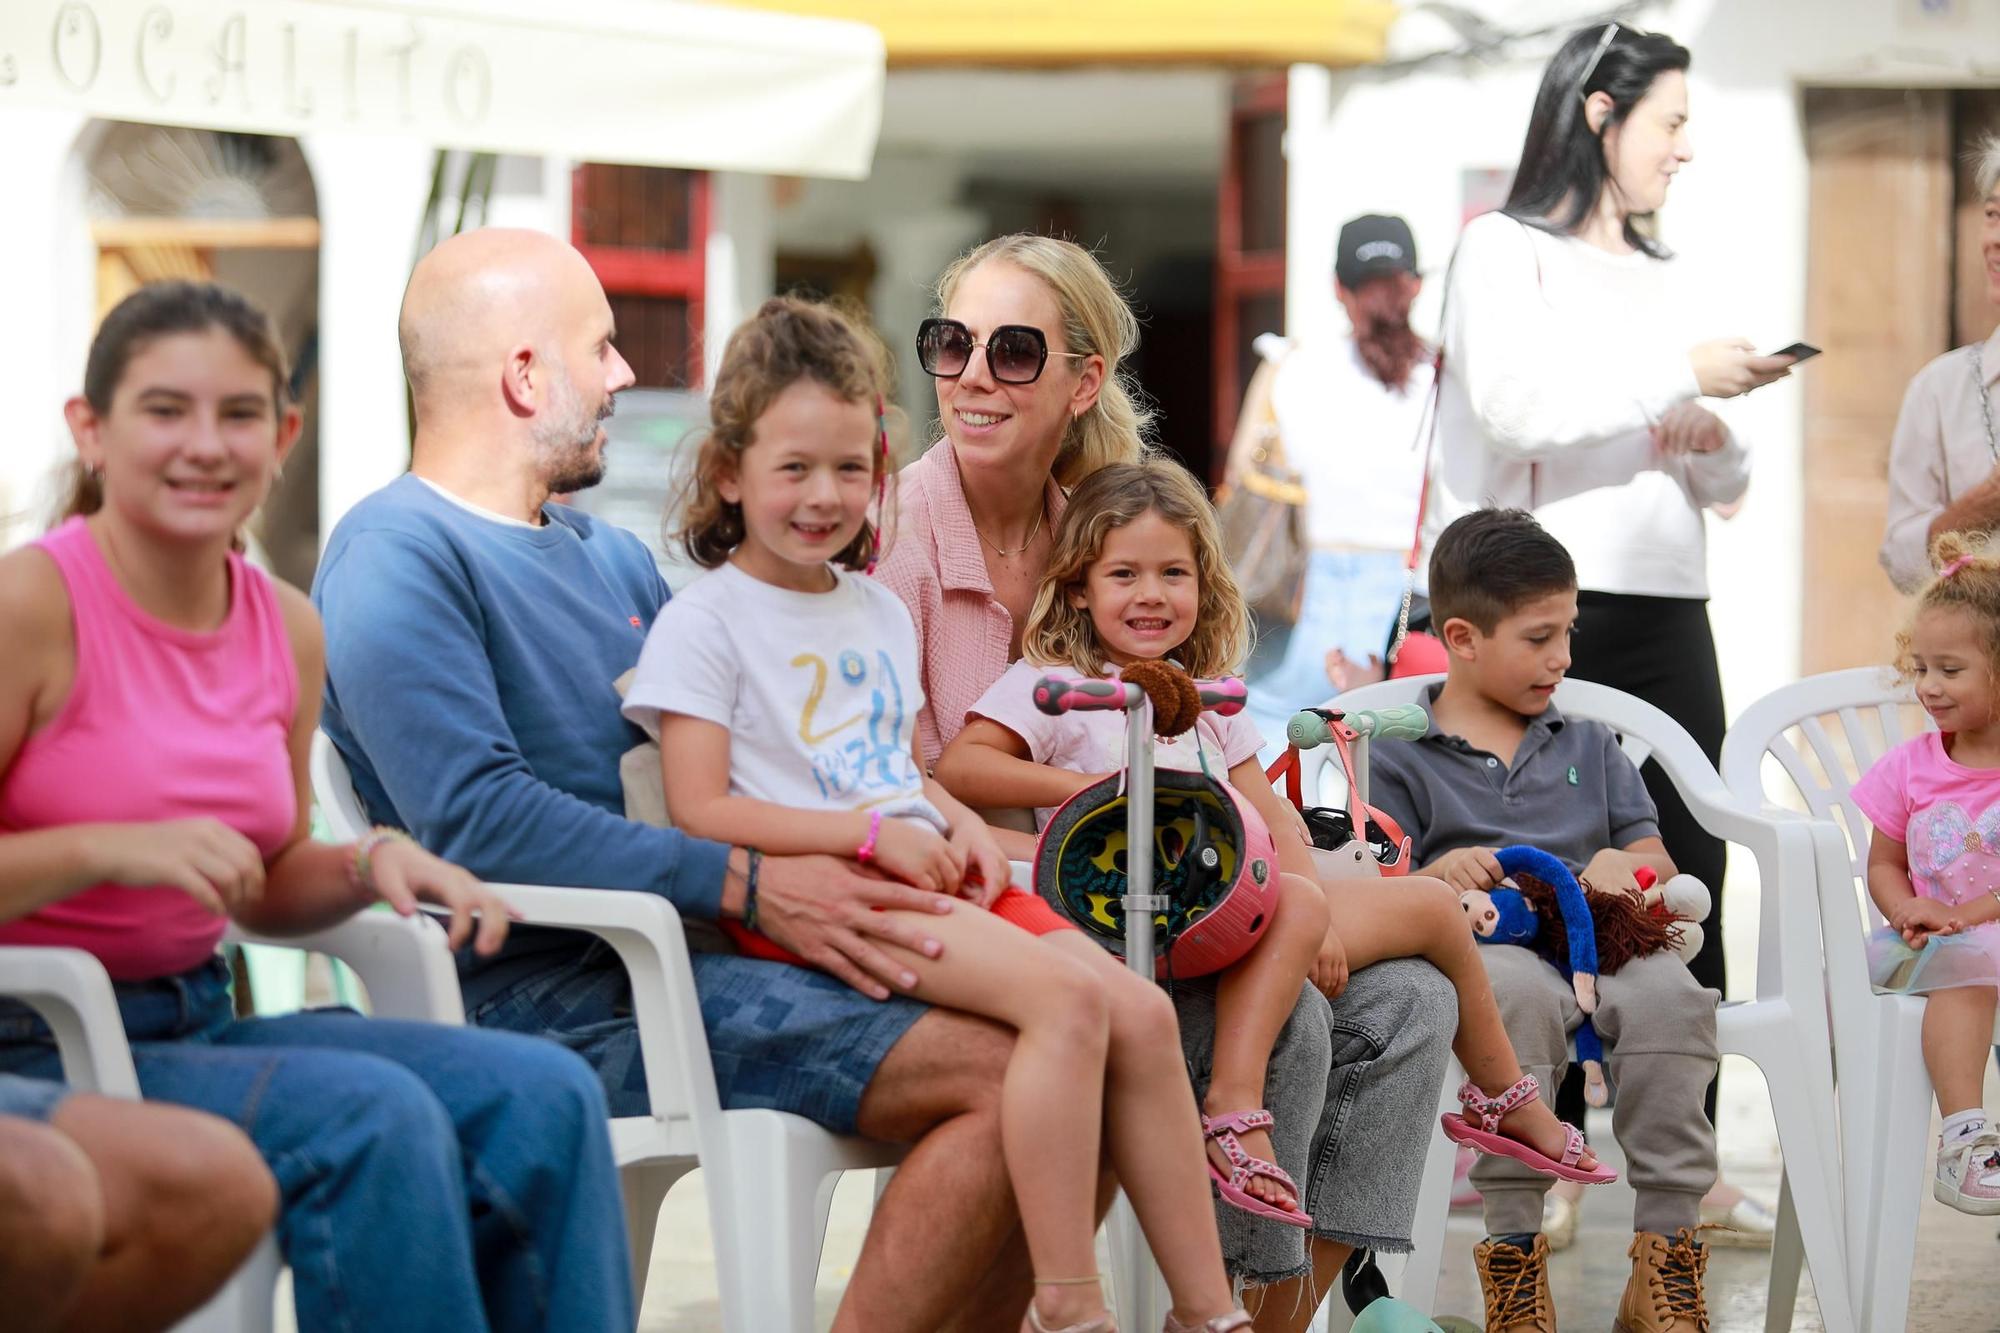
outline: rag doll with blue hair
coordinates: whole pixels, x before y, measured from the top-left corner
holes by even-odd
[[[1711,901],[1708,889],[1692,876],[1680,875],[1657,886],[1649,869],[1639,871],[1641,896],[1601,891],[1582,885],[1559,858],[1530,846],[1509,846],[1496,854],[1507,880],[1493,890],[1468,890],[1459,895],[1471,927],[1482,943],[1520,945],[1532,949],[1569,978],[1585,1020],[1575,1036],[1577,1056],[1584,1070],[1586,1102],[1595,1107],[1609,1104],[1602,1043],[1589,1017],[1597,1008],[1596,980],[1601,970],[1616,971],[1633,958],[1670,949],[1686,961],[1699,950]]]

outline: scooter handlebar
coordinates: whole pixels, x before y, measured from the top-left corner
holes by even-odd
[[[1343,723],[1357,735],[1383,739],[1415,740],[1424,736],[1429,731],[1429,718],[1424,709],[1417,704],[1407,704],[1379,710],[1360,710],[1344,713],[1331,709],[1334,718]],[[1333,741],[1333,721],[1315,710],[1303,710],[1293,716],[1286,728],[1287,740],[1300,751],[1315,748]]]
[[[1073,711],[1123,711],[1138,706],[1144,695],[1138,687],[1116,680],[1047,674],[1035,682],[1032,693],[1033,701],[1038,710],[1050,715],[1059,715]],[[1248,690],[1239,677],[1212,680],[1196,680],[1195,684],[1205,710],[1228,716],[1238,713],[1247,704]]]

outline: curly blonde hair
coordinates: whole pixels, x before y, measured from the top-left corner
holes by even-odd
[[[1070,669],[1093,676],[1102,675],[1109,664],[1088,609],[1072,605],[1070,594],[1084,589],[1089,566],[1100,556],[1108,534],[1152,511],[1186,534],[1194,548],[1198,593],[1195,630],[1173,655],[1195,677],[1217,677],[1236,673],[1248,656],[1251,644],[1249,618],[1226,556],[1213,507],[1201,485],[1178,463],[1155,455],[1137,462],[1111,464],[1088,475],[1070,496],[1054,535],[1050,558],[1023,632],[1023,656],[1037,667]]]
[[[945,315],[957,288],[967,275],[989,261],[1008,263],[1038,278],[1054,297],[1062,317],[1061,341],[1071,353],[1101,356],[1106,364],[1096,403],[1070,425],[1051,471],[1058,484],[1068,489],[1103,466],[1140,460],[1152,416],[1134,382],[1120,367],[1137,349],[1141,334],[1136,316],[1115,282],[1092,252],[1069,240],[1017,232],[992,239],[964,253],[943,272],[936,288],[936,314]]]
[[[769,298],[728,339],[709,399],[710,424],[693,451],[694,462],[669,509],[669,541],[678,544],[696,565],[710,570],[724,563],[745,538],[741,505],[725,500],[718,489],[723,478],[738,473],[742,455],[755,441],[756,422],[785,389],[801,379],[811,380],[846,401],[866,403],[876,408],[884,440],[901,433],[903,415],[887,404],[891,389],[890,354],[862,317],[830,304],[784,296]],[[848,569],[863,569],[877,554],[876,527],[889,528],[886,513],[879,512],[834,559]],[[889,507],[888,447],[877,447],[873,456],[874,478],[885,487],[882,509]]]
[[[1895,671],[1904,682],[1913,676],[1912,628],[1916,617],[1929,610],[1959,609],[1966,612],[1986,653],[1989,667],[2000,679],[2000,549],[1996,549],[1988,533],[1946,532],[1937,537],[1931,546],[1932,567],[1939,572],[1919,592],[1910,620],[1896,637]]]

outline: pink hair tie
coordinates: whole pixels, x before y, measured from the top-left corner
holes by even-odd
[[[1949,579],[1973,562],[1974,556],[1967,554],[1956,558],[1946,565],[1939,574],[1940,581]]]

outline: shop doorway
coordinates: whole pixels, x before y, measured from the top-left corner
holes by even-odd
[[[930,313],[934,281],[956,255],[990,237],[1016,230],[1065,236],[1091,248],[1125,290],[1142,322],[1140,347],[1128,368],[1153,404],[1156,440],[1202,477],[1210,476],[1218,448],[1216,309],[1217,211],[1228,141],[1231,75],[1220,68],[1003,70],[931,67],[892,69],[886,87],[881,135],[873,170],[866,182],[778,181],[772,186],[776,285],[831,296],[862,296],[880,334],[898,359],[898,401],[908,414],[918,449],[937,436],[934,388],[915,363],[912,339],[918,322]]]
[[[1979,201],[1975,199],[1967,153],[1981,133],[2000,132],[2000,90],[1821,89],[1806,90],[1805,117],[1809,163],[1808,341],[1840,355],[1840,374],[1805,375],[1803,613],[1800,669],[1804,675],[1881,662],[1906,606],[1876,561],[1886,513],[1888,451],[1905,389],[1917,369],[1946,350],[1990,335],[1995,318],[1979,268]]]
[[[118,122],[93,124],[80,145],[88,184],[86,207],[96,254],[95,321],[145,283],[173,279],[212,280],[238,290],[271,315],[292,367],[291,392],[305,414],[305,429],[269,499],[252,524],[253,551],[276,574],[299,587],[310,586],[319,548],[317,330],[320,227],[312,174],[295,139]]]

